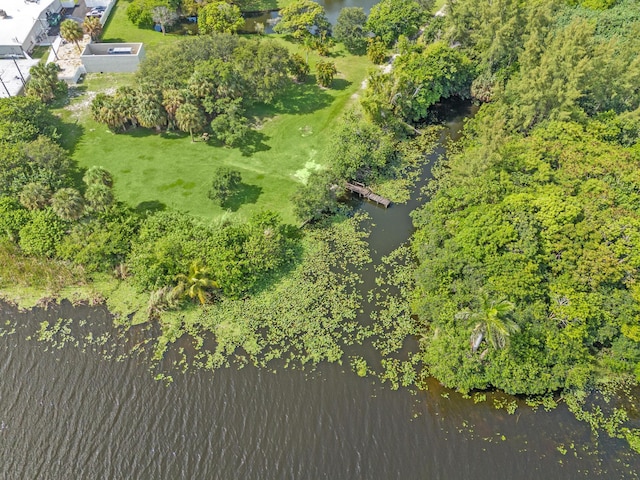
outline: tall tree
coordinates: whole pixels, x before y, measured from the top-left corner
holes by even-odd
[[[361,54],[365,52],[367,45],[367,34],[365,27],[367,17],[362,8],[358,7],[345,7],[340,12],[333,33],[334,37],[339,41],[343,43],[349,52],[355,54]]]
[[[281,18],[274,28],[276,32],[290,35],[295,39],[300,41],[311,36],[331,35],[331,26],[326,17],[325,11],[323,7],[317,3],[311,0],[295,0],[280,11]]]
[[[45,185],[35,182],[30,182],[24,186],[20,193],[19,198],[21,205],[30,210],[37,210],[43,208],[48,204],[51,193],[50,189]]]
[[[218,1],[217,0],[200,8],[198,18],[198,29],[201,34],[226,33],[234,33],[244,25],[244,19],[238,6],[222,0]]]
[[[167,119],[169,128],[175,128],[175,115],[178,108],[186,101],[184,93],[180,90],[176,89],[167,89],[162,92],[162,103],[164,107],[167,114]]]
[[[170,26],[176,23],[179,17],[176,11],[172,9],[167,6],[162,5],[156,7],[152,9],[152,18],[155,23],[160,25],[163,36],[166,34],[166,27]]]
[[[110,172],[103,167],[99,166],[92,166],[87,170],[83,176],[83,182],[88,186],[95,184],[101,184],[109,187],[113,186],[113,178]]]
[[[82,26],[85,33],[89,35],[94,42],[98,40],[102,33],[103,29],[102,23],[98,17],[86,17],[84,21]]]
[[[381,2],[373,6],[369,15],[366,25],[366,29],[374,33],[376,37],[381,39],[387,47],[391,46],[398,38],[401,34],[410,37],[416,34],[428,14],[415,0],[382,0]]]
[[[58,65],[52,62],[52,63],[45,64],[41,62],[31,68],[30,73],[31,78],[30,79],[26,91],[27,95],[34,96],[46,103],[52,100],[55,96],[60,83],[58,80],[58,75],[59,69]]]
[[[67,19],[60,23],[60,34],[62,38],[66,41],[75,43],[79,52],[81,51],[79,41],[83,39],[83,32],[81,27],[75,20],[71,19]]]
[[[198,106],[191,103],[185,103],[178,108],[176,112],[176,122],[179,129],[184,132],[188,132],[190,134],[192,143],[194,140],[194,132],[198,133],[203,131],[206,125],[206,118],[205,116]]]
[[[112,188],[102,183],[92,183],[86,189],[84,197],[90,208],[96,211],[105,211],[114,203],[114,196]]]
[[[474,353],[478,348],[483,339],[487,340],[493,348],[498,349],[504,348],[511,334],[516,333],[520,330],[519,326],[509,316],[515,308],[513,304],[505,299],[494,300],[483,290],[479,295],[479,304],[476,310],[467,310],[460,312],[456,315],[456,319],[461,320],[470,320],[473,325],[473,329],[470,339],[470,343]]]
[[[226,167],[218,167],[214,172],[211,186],[207,196],[219,205],[224,206],[225,202],[233,195],[234,191],[241,182],[241,173]]]
[[[161,94],[160,92],[146,86],[141,86],[136,93],[136,118],[140,126],[147,128],[154,128],[159,132],[167,123],[167,119],[166,112],[161,102]]]

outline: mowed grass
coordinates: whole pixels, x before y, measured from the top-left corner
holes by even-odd
[[[184,38],[182,34],[170,33],[164,35],[151,29],[138,28],[127,18],[126,13],[127,8],[131,2],[125,0],[119,0],[112,10],[108,20],[104,27],[103,34],[101,38],[101,42],[115,43],[122,42],[141,42],[145,44],[145,49],[149,50],[158,45]]]
[[[291,195],[312,171],[322,167],[325,161],[324,153],[330,141],[330,132],[349,103],[353,102],[371,64],[365,57],[355,57],[338,50],[334,59],[339,72],[331,89],[322,89],[315,85],[315,77],[311,76],[305,84],[293,86],[281,94],[276,106],[258,105],[249,114],[258,127],[251,135],[250,141],[240,148],[229,148],[199,141],[192,143],[188,135],[176,131],[159,134],[154,131],[140,128],[116,134],[91,119],[89,113],[89,100],[94,92],[103,91],[121,85],[134,83],[134,76],[125,74],[89,75],[83,87],[84,93],[73,100],[62,112],[69,134],[75,141],[68,144],[74,158],[83,169],[97,164],[104,167],[115,176],[116,197],[134,207],[179,209],[212,220],[229,214],[245,218],[255,212],[267,209],[280,212],[285,221],[295,222]],[[242,184],[237,195],[222,209],[206,197],[214,171],[218,166],[226,166],[242,172]],[[309,62],[313,67],[320,57],[310,53]],[[295,51],[300,47],[277,38]]]

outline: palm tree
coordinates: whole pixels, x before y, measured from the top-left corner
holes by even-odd
[[[114,198],[112,189],[108,186],[101,183],[91,183],[85,191],[85,199],[91,208],[96,211],[105,211],[113,204]]]
[[[30,73],[31,77],[27,86],[27,94],[38,98],[45,103],[51,101],[55,96],[56,89],[58,86],[58,76],[59,68],[57,64],[53,63],[46,64],[42,63],[39,63],[31,68]]]
[[[198,260],[191,263],[188,275],[180,274],[175,277],[178,283],[174,290],[177,295],[186,295],[193,299],[198,298],[201,304],[206,303],[207,297],[207,291],[212,288],[219,288],[219,284],[208,276],[209,272],[207,267],[203,266]]]
[[[177,110],[181,105],[185,103],[185,96],[182,91],[175,89],[169,89],[162,92],[162,103],[167,113],[168,123],[170,128],[175,128],[175,115]]]
[[[27,209],[32,210],[40,209],[47,205],[48,202],[51,195],[51,191],[47,186],[40,183],[30,182],[24,186],[19,196],[20,203]]]
[[[138,125],[136,106],[137,100],[137,93],[134,88],[126,86],[120,86],[117,90],[114,96],[114,101],[120,111],[125,118],[125,122],[130,122],[134,128]]]
[[[68,19],[63,21],[60,25],[60,34],[63,39],[69,42],[74,42],[77,47],[79,52],[81,51],[79,41],[83,39],[83,32],[79,24],[75,21],[71,19]]]
[[[178,108],[176,112],[176,121],[179,129],[184,132],[189,132],[191,137],[191,141],[194,141],[193,133],[203,131],[206,123],[206,118],[200,109],[195,105],[191,103],[185,103]]]
[[[115,96],[111,96],[101,93],[97,94],[91,105],[91,111],[92,117],[96,122],[106,124],[110,129],[115,131],[120,128],[125,128],[126,122],[132,120],[129,116],[131,113],[125,100],[122,96],[118,96],[118,91]]]
[[[85,173],[83,177],[83,182],[88,186],[95,184],[100,184],[109,187],[113,186],[113,178],[110,172],[104,168],[100,166],[91,166]]]
[[[73,221],[78,219],[83,215],[84,207],[83,200],[79,192],[73,188],[62,188],[54,193],[51,204],[54,211],[62,220]]]
[[[99,38],[102,33],[103,27],[98,17],[87,17],[84,21],[82,26],[85,33],[89,35],[94,42]]]
[[[163,126],[167,124],[167,119],[166,112],[161,102],[161,94],[148,88],[143,87],[138,90],[136,97],[136,116],[139,123],[142,127],[149,128],[154,128],[159,131]]]
[[[507,317],[515,308],[513,304],[505,299],[496,300],[490,298],[488,294],[484,290],[479,293],[480,307],[475,311],[465,310],[460,312],[456,315],[456,319],[465,320],[469,320],[474,324],[470,339],[472,351],[475,353],[479,347],[483,339],[487,340],[494,349],[501,349],[505,347],[511,334],[519,331],[520,327],[511,319]]]
[[[331,62],[325,62],[321,61],[316,63],[317,81],[320,86],[328,88],[333,80],[334,77],[337,73],[337,69],[335,63]]]

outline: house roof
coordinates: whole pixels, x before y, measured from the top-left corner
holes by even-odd
[[[0,9],[5,11],[9,17],[0,19],[0,46],[21,45],[24,43],[34,26],[40,16],[44,17],[43,12],[53,4],[57,0],[0,0]]]

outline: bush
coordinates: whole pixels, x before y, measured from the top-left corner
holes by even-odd
[[[375,64],[379,65],[385,62],[387,55],[387,51],[386,47],[382,41],[373,39],[374,40],[370,40],[367,49],[367,55],[370,60]]]
[[[220,167],[215,170],[213,180],[208,195],[209,198],[222,207],[227,200],[231,197],[234,191],[241,182],[241,176],[240,172],[224,167]]]
[[[22,227],[28,223],[30,219],[30,215],[15,199],[8,197],[0,197],[0,238],[5,237],[15,242],[18,238],[18,233]]]
[[[50,207],[32,214],[31,221],[22,227],[19,232],[19,244],[24,253],[31,255],[50,257],[54,256],[58,245],[64,236],[66,224],[57,216]]]

